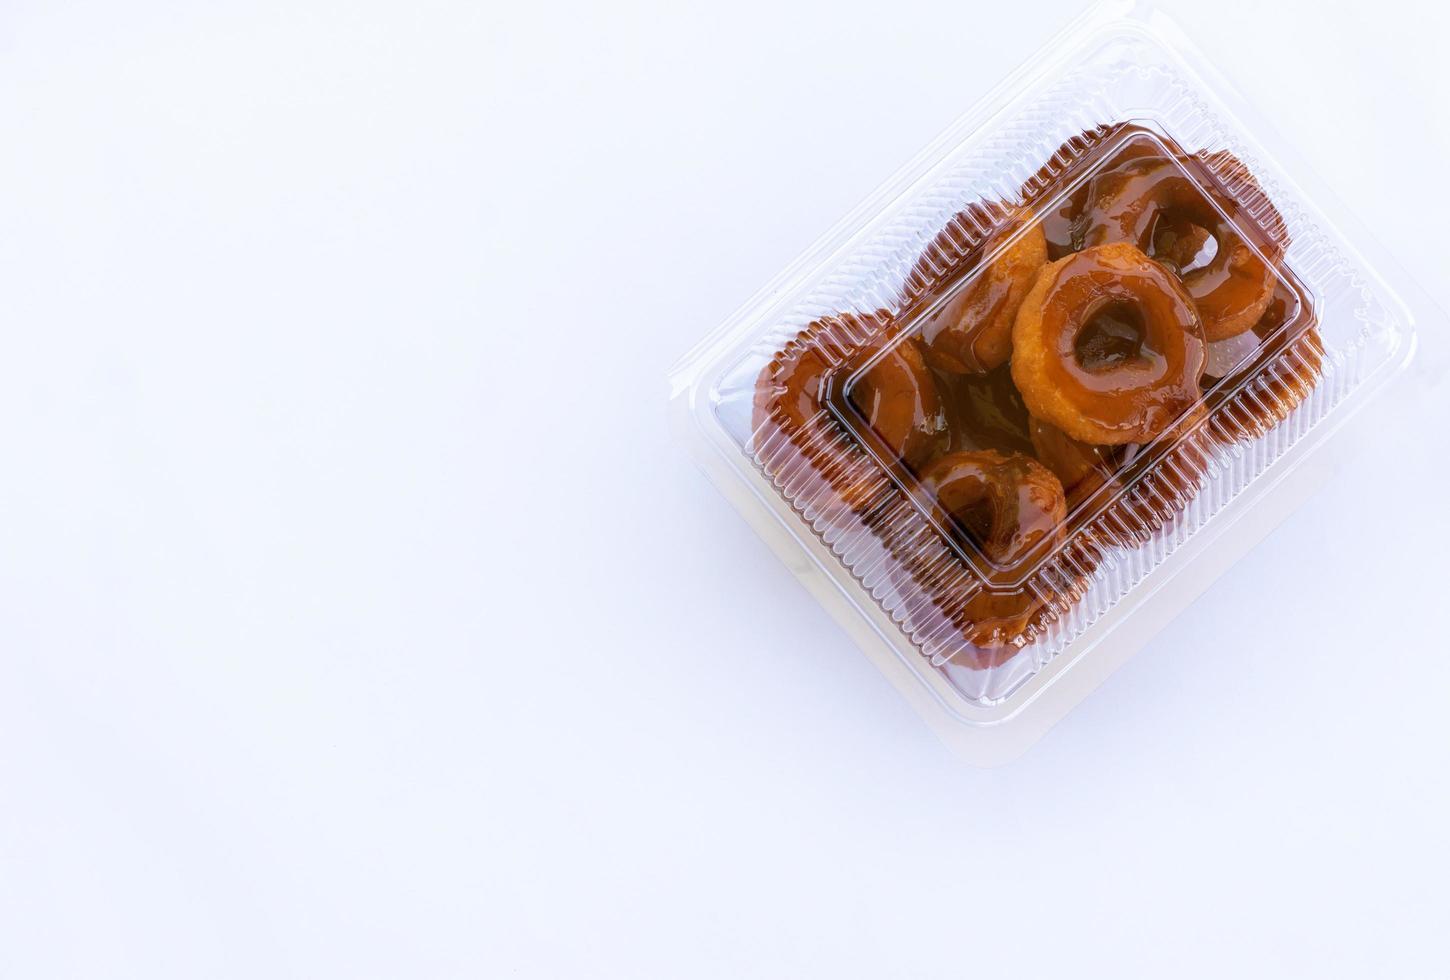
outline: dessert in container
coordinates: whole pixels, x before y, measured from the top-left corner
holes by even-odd
[[[1317,474],[1316,451],[1369,395],[1405,369],[1415,348],[1416,321],[1440,315],[1356,225],[1309,185],[1311,178],[1163,14],[1142,4],[1105,4],[1089,12],[986,98],[688,355],[671,372],[673,417],[704,469],[946,741],[972,762],[995,765],[1020,753],[1284,516]]]

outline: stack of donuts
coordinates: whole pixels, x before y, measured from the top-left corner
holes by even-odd
[[[830,485],[853,520],[866,524],[895,557],[899,589],[926,595],[932,616],[946,619],[965,641],[958,662],[985,667],[1009,658],[1079,599],[1093,568],[1071,583],[1032,577],[1041,560],[1075,538],[1093,543],[1077,555],[1141,546],[1175,517],[1199,490],[1214,444],[1256,438],[1285,418],[1317,384],[1322,353],[1308,294],[1282,263],[1289,241],[1283,222],[1247,168],[1227,153],[1188,154],[1161,136],[1122,124],[1099,127],[1066,143],[1010,204],[983,201],[958,213],[919,257],[896,309],[822,318],[775,355],[759,377],[754,398],[755,444],[784,441]],[[956,567],[923,561],[918,541],[844,458],[865,453],[949,546]],[[779,453],[761,464],[778,470]]]

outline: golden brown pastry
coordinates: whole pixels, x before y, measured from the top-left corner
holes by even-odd
[[[1205,363],[1202,329],[1194,304],[1173,274],[1131,245],[1119,243],[1084,249],[1047,266],[1024,301],[1015,325],[1012,374],[1030,413],[1080,441],[1095,445],[1112,445],[1151,440],[1200,399],[1199,381]]]

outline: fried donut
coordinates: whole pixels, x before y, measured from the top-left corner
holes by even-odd
[[[1085,247],[1128,241],[1150,255],[1164,219],[1183,227],[1198,227],[1212,236],[1217,248],[1212,260],[1183,274],[1183,283],[1199,310],[1206,340],[1220,340],[1250,330],[1262,315],[1271,298],[1282,246],[1268,234],[1254,234],[1252,246],[1239,228],[1252,222],[1233,198],[1207,183],[1205,167],[1194,167],[1195,181],[1180,161],[1146,157],[1097,176],[1091,181],[1077,237]]]
[[[974,540],[994,570],[1010,573],[1060,540],[1066,509],[1062,485],[1053,473],[1027,455],[980,451],[953,453],[942,457],[922,472],[919,481],[941,517],[945,517],[953,530]]]
[[[775,354],[759,375],[753,394],[751,451],[759,463],[774,478],[789,473],[794,493],[812,493],[819,507],[832,495],[852,509],[869,502],[880,481],[860,480],[860,467],[852,471],[855,480],[843,476],[846,461],[841,446],[851,437],[826,405],[828,381],[842,369],[837,364],[841,351],[859,343],[862,336],[885,335],[892,329],[891,317],[885,310],[869,314],[848,313],[815,320]]]
[[[1026,640],[1026,632],[1049,622],[1080,597],[1080,588],[1063,591],[1042,588],[1040,583],[1005,584],[1021,577],[1022,564],[1039,559],[1062,540],[1066,507],[1061,485],[1053,474],[1027,455],[982,451],[958,452],[941,457],[921,475],[922,488],[932,497],[935,515],[946,522],[954,539],[974,543],[991,566],[985,569],[974,567],[969,578],[982,578],[984,586],[972,591],[961,586],[961,565],[945,564],[934,573],[922,574],[908,563],[913,589],[933,596],[930,605],[916,613],[948,620],[972,646],[952,659],[967,666],[988,667],[1008,660]]]
[[[1084,588],[1079,582],[1067,590],[1043,589],[1041,593],[1026,587],[1004,593],[964,587],[963,582],[972,580],[960,565],[946,565],[931,574],[908,568],[896,568],[889,578],[901,601],[902,626],[915,636],[930,638],[922,650],[952,663],[975,670],[989,669],[1007,662],[1043,630],[1080,599]]]
[[[899,571],[892,576],[893,586],[904,596],[926,596],[929,600],[908,602],[902,606],[903,624],[914,635],[928,639],[921,649],[935,658],[974,670],[988,669],[1007,662],[1077,604],[1085,592],[1090,577],[1077,575],[1067,580],[1058,578],[1050,582],[1038,575],[1019,587],[1006,592],[961,587],[961,570],[942,570],[936,576],[919,577]]]
[[[1023,303],[1014,326],[1012,376],[1030,413],[1078,440],[1097,446],[1150,441],[1200,399],[1199,381],[1205,361],[1202,327],[1193,302],[1175,277],[1132,245],[1120,243],[1092,247],[1046,266]]]
[[[793,341],[775,355],[762,371],[757,381],[752,402],[752,428],[757,449],[772,432],[783,431],[795,439],[807,435],[822,410],[823,383],[828,367],[821,347],[810,342],[812,331],[808,327]]]
[[[1038,459],[1060,479],[1070,510],[1113,479],[1119,465],[1110,447],[1090,445],[1073,439],[1061,430],[1037,418],[1032,418],[1029,427],[1031,442]]]
[[[1321,375],[1324,347],[1316,329],[1314,313],[1300,293],[1282,282],[1277,285],[1270,305],[1253,331],[1210,345],[1203,379],[1207,402],[1214,411],[1213,433],[1224,443],[1250,440],[1262,436],[1287,418],[1314,389]]]
[[[1253,173],[1237,156],[1226,150],[1210,152],[1201,149],[1188,160],[1196,174],[1201,176],[1204,182],[1215,186],[1236,202],[1241,212],[1253,216],[1252,223],[1248,225],[1255,244],[1262,245],[1266,254],[1274,254],[1280,261],[1292,242],[1286,222]]]
[[[1102,125],[1081,133],[1064,142],[1042,167],[1022,186],[1021,195],[1028,208],[1040,212],[1050,262],[1081,248],[1079,223],[1081,214],[1088,197],[1088,182],[1081,183],[1070,193],[1048,206],[1041,203],[1096,157],[1101,157],[1104,143],[1122,134],[1124,141],[1112,150],[1101,163],[1100,172],[1112,170],[1130,161],[1147,156],[1162,156],[1162,150],[1140,127],[1127,123]]]
[[[1007,362],[1011,352],[1012,328],[1019,305],[1048,256],[1042,225],[1018,213],[1006,219],[983,243],[958,261],[959,267],[966,267],[979,256],[997,254],[940,308],[925,319],[920,332],[935,367],[952,374],[986,372]],[[924,296],[935,296],[935,289]]]
[[[1085,590],[1085,582],[1075,580],[1069,589],[1043,587],[1041,593],[1027,586],[1008,592],[977,591],[968,596],[948,595],[937,598],[929,608],[931,616],[950,624],[968,645],[954,653],[950,662],[973,669],[988,669],[1007,662],[1042,631],[1077,603]]]
[[[848,387],[847,397],[890,455],[914,470],[925,464],[946,447],[949,436],[945,408],[934,378],[927,366],[921,344],[913,337],[899,337],[890,333],[868,351],[868,358],[885,346],[885,353]]]
[[[782,430],[794,440],[809,439],[815,426],[822,421],[828,376],[840,361],[842,351],[854,349],[865,338],[889,336],[894,328],[894,319],[887,310],[879,310],[869,314],[843,313],[813,321],[772,357],[758,376],[752,399],[752,422],[757,446],[774,431]]]

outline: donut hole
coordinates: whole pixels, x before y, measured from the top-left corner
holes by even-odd
[[[961,530],[979,546],[984,546],[991,536],[995,515],[991,502],[987,499],[983,498],[955,511],[952,516]]]
[[[997,518],[991,496],[982,488],[976,488],[969,498],[953,495],[954,499],[938,501],[948,513],[950,523],[960,539],[988,552]]]
[[[1140,309],[1133,303],[1115,301],[1101,308],[1087,318],[1074,340],[1074,350],[1077,363],[1086,371],[1097,373],[1113,371],[1144,357],[1146,328]]]
[[[1192,216],[1170,211],[1161,212],[1155,222],[1150,239],[1149,255],[1173,269],[1181,277],[1210,266],[1218,251],[1218,242],[1209,230],[1195,221]]]

